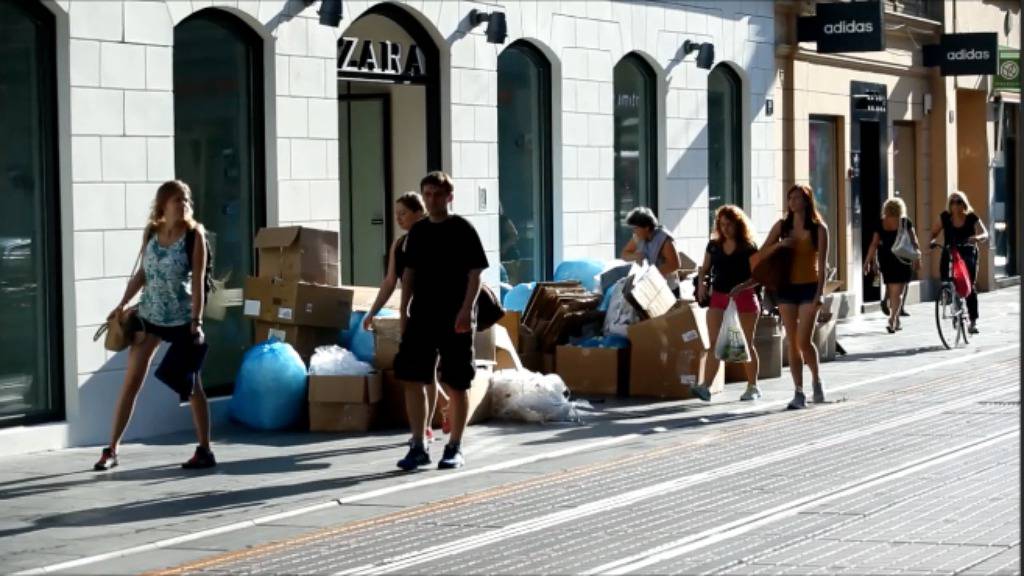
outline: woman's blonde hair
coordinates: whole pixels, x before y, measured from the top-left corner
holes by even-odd
[[[883,205],[882,211],[884,216],[899,218],[905,217],[907,211],[904,201],[900,198],[895,197],[887,200]]]
[[[182,193],[190,206],[192,203],[192,197],[190,187],[185,183],[179,180],[172,180],[164,183],[159,187],[153,202],[147,224],[147,234],[157,229],[164,218],[164,212],[167,202]],[[200,225],[194,218],[190,209],[182,216],[189,229],[195,229]]]
[[[966,194],[960,191],[954,191],[949,194],[947,201],[947,211],[951,212],[951,207],[954,202],[959,202],[963,204],[966,214],[972,213],[973,209],[968,199]]]

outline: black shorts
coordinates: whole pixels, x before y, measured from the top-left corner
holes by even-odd
[[[817,283],[800,283],[796,284],[784,284],[779,287],[776,294],[776,299],[779,304],[801,305],[812,303],[817,293]]]
[[[440,381],[454,389],[461,390],[469,390],[476,373],[474,358],[474,332],[458,333],[454,331],[454,319],[434,319],[409,317],[394,363],[396,379],[432,385],[434,381],[435,369],[440,356]]]
[[[172,326],[162,326],[154,324],[142,318],[137,314],[134,315],[136,322],[135,328],[137,331],[156,336],[165,342],[172,343],[182,341],[190,341],[193,339],[190,323]]]

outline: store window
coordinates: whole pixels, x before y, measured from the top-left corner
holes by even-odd
[[[527,42],[517,42],[505,49],[498,57],[498,149],[500,201],[500,254],[503,280],[513,284],[543,280],[552,275],[552,211],[551,197],[552,179],[551,156],[551,91],[550,64],[541,52]]]
[[[908,218],[917,225],[918,221],[916,209],[917,203],[916,174],[916,148],[915,125],[911,122],[894,122],[893,143],[895,196],[902,199],[906,205]]]
[[[715,212],[721,205],[732,204],[743,207],[742,82],[736,72],[728,64],[718,64],[708,76],[708,135],[709,223],[713,222]]]
[[[638,206],[648,206],[657,212],[656,200],[657,196],[656,94],[655,73],[639,55],[628,54],[614,67],[614,198],[616,214],[616,254],[620,253],[632,236],[631,228],[625,224],[625,218],[632,209]]]
[[[816,205],[831,233],[831,238],[842,238],[838,231],[840,203],[838,197],[837,128],[837,122],[833,117],[811,116],[809,120],[809,152],[808,150],[810,183],[814,192]],[[838,246],[840,242],[834,241],[829,243],[828,263],[832,269],[838,269]]]
[[[0,327],[0,404],[0,426],[63,418],[60,293],[59,204],[56,132],[55,39],[55,19],[40,3],[17,0],[0,0],[0,135],[0,194],[4,208],[0,213]]]
[[[1016,193],[1019,175],[1017,171],[1018,129],[1019,104],[1004,102],[1000,104],[998,139],[999,149],[993,171],[993,191],[992,212],[994,252],[994,272],[997,277],[1010,277],[1019,275],[1017,267],[1018,234],[1016,219],[1018,197]]]
[[[218,307],[216,299],[208,307],[212,313],[222,312],[222,319],[207,317],[205,328],[211,351],[202,375],[207,389],[216,394],[230,393],[237,368],[251,340],[251,322],[243,318],[241,307],[230,305],[231,295],[240,291],[245,278],[255,272],[253,241],[255,233],[265,222],[265,210],[262,69],[262,40],[251,28],[227,12],[205,8],[176,25],[174,36],[174,70],[175,164],[177,177],[188,183],[193,190],[196,216],[210,232],[214,263],[214,278],[226,282],[219,295],[230,302],[227,307]]]

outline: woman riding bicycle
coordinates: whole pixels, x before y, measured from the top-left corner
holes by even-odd
[[[978,258],[978,246],[987,241],[988,233],[985,227],[971,207],[965,194],[959,191],[950,193],[947,204],[947,210],[941,213],[940,220],[931,229],[930,245],[934,245],[935,241],[939,234],[943,233],[943,245],[948,249],[942,253],[939,270],[943,281],[949,281],[949,249],[957,249],[967,266],[972,286],[971,294],[966,298],[970,322],[968,331],[972,334],[977,334],[978,304],[977,293],[973,286],[976,281]]]

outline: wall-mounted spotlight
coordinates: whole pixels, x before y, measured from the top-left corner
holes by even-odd
[[[683,45],[683,50],[684,56],[694,51],[697,51],[696,62],[697,67],[703,69],[711,69],[714,62],[714,47],[712,43],[708,42],[702,43],[686,40]]]
[[[320,24],[334,27],[338,27],[342,17],[342,0],[321,0],[321,5],[318,11]]]
[[[473,9],[469,14],[469,21],[472,28],[486,22],[487,26],[485,33],[487,41],[494,44],[503,44],[507,37],[507,26],[505,13],[497,11],[489,12],[491,13],[483,12]]]

